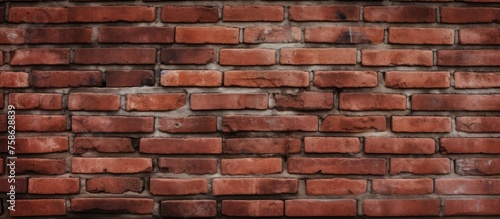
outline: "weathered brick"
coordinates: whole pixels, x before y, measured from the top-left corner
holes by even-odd
[[[272,49],[220,49],[219,60],[220,65],[228,65],[243,66],[260,65],[265,66],[272,65],[276,64],[276,51]]]
[[[222,121],[222,131],[225,132],[253,131],[317,131],[318,127],[318,118],[315,116],[223,116]]]
[[[28,73],[24,72],[17,72],[3,71],[1,72],[0,73],[0,87],[3,88],[23,88],[28,87],[30,86],[29,75]]]
[[[435,154],[435,140],[431,138],[404,138],[370,137],[366,137],[364,143],[365,153],[374,154]]]
[[[356,216],[356,200],[352,199],[338,199],[334,200],[312,199],[296,199],[294,200],[285,200],[285,215],[293,217],[303,217],[326,216],[330,216],[334,217],[343,216],[345,217],[350,216]]]
[[[156,18],[156,7],[134,6],[79,6],[77,7],[68,7],[68,20],[71,22],[117,22],[121,21],[128,22],[153,22]]]
[[[101,132],[106,133],[115,132],[126,133],[141,132],[148,133],[154,131],[154,117],[139,117],[117,116],[72,116],[72,132],[76,133],[95,132]]]
[[[344,21],[359,21],[360,7],[358,6],[322,6],[292,5],[294,6],[289,6],[289,20],[294,21]]]
[[[176,179],[150,178],[150,193],[154,195],[189,195],[204,194],[208,193],[208,184],[207,180],[202,178],[198,179],[194,178],[186,179]]]
[[[176,23],[214,23],[218,21],[218,7],[208,6],[163,6],[161,9],[161,21],[171,23],[169,22]]]
[[[392,116],[392,132],[419,132],[427,133],[438,132],[442,133],[451,131],[451,118],[447,117],[431,116]]]
[[[176,174],[180,174],[184,173],[201,175],[202,174],[215,174],[217,171],[217,159],[207,158],[158,158],[158,167],[161,172],[164,172]]]
[[[165,154],[218,154],[222,153],[222,138],[140,138],[140,153]]]
[[[173,87],[215,87],[222,86],[222,74],[220,71],[212,70],[162,70],[161,75],[160,83],[162,86]]]
[[[500,138],[440,138],[440,149],[441,153],[446,154],[468,154],[466,153],[475,154],[500,154]]]
[[[444,45],[454,45],[454,29],[438,28],[416,28],[394,27],[390,27],[389,30],[389,35],[388,42],[395,44],[405,44]]]
[[[98,41],[102,43],[174,43],[174,28],[168,27],[100,27],[99,32]]]
[[[217,117],[211,116],[191,116],[189,117],[163,117],[159,119],[160,126],[158,129],[163,132],[172,133],[208,133],[217,131]]]
[[[216,50],[213,48],[197,48],[199,47],[193,48],[183,47],[181,48],[162,48],[161,53],[161,63],[166,64],[170,64],[174,65],[181,64],[191,64],[202,65],[214,62],[216,59]]]
[[[61,132],[67,130],[67,126],[66,121],[67,117],[64,115],[16,115],[16,131],[37,132]]]
[[[228,71],[224,72],[224,86],[251,87],[260,87],[264,88],[281,87],[305,87],[309,86],[309,74],[305,71],[294,71],[296,70],[284,71],[275,70],[267,71],[258,71],[245,70],[241,71]]]
[[[94,151],[104,153],[113,153],[134,152],[135,150],[132,144],[132,140],[129,138],[123,138],[101,137],[75,137],[73,144],[73,154],[83,154],[88,152],[92,152]]]
[[[323,121],[321,125],[319,130],[322,132],[354,132],[352,133],[361,132],[368,132],[373,131],[378,132],[386,130],[386,118],[383,116],[327,116]]]
[[[53,159],[31,158],[17,158],[16,161],[16,174],[29,174],[33,173],[47,175],[58,175],[66,173],[66,165],[64,159]]]
[[[115,94],[81,93],[70,93],[68,99],[68,110],[89,111],[119,111],[121,102],[120,97],[122,96]]]
[[[304,137],[304,151],[307,153],[360,153],[360,142],[358,138],[331,137]]]
[[[9,10],[9,14],[8,21],[14,23],[68,23],[68,13],[66,8],[60,7],[11,7]]]
[[[333,179],[312,179],[306,181],[306,191],[307,195],[359,195],[365,193],[367,190],[367,180],[357,180],[338,178]],[[334,187],[331,185],[335,185]]]
[[[55,70],[51,71],[36,71],[34,70],[31,75],[32,79],[32,86],[40,88],[52,88],[75,87],[98,87],[102,86],[102,77],[100,71],[59,71]]]
[[[389,71],[385,73],[385,86],[391,88],[442,88],[446,88],[450,87],[450,74],[447,72],[424,72],[394,71]]]
[[[71,160],[72,173],[92,174],[93,173],[147,173],[152,171],[152,160],[149,158],[88,158],[90,157],[83,158],[77,157],[73,157]]]
[[[305,42],[322,43],[330,43],[353,44],[376,44],[383,43],[384,39],[384,29],[375,27],[343,27],[323,26],[321,27],[307,27],[305,30]]]
[[[19,49],[14,51],[9,65],[65,65],[70,64],[70,49],[58,48],[29,48],[27,49]]]
[[[17,217],[24,216],[22,217],[39,216],[66,216],[66,199],[22,199],[20,200],[16,200],[15,211],[9,211],[9,215]]]
[[[208,43],[219,44],[239,44],[239,28],[221,27],[216,26],[204,27],[187,27],[179,26],[175,28],[175,40],[177,43],[196,44],[204,44]]]
[[[455,72],[454,74],[455,84],[455,88],[459,89],[476,88],[496,88],[500,87],[500,72]]]
[[[283,48],[280,52],[280,64],[289,65],[326,65],[328,64],[333,65],[352,64],[356,64],[356,49],[352,48]]]
[[[500,132],[500,117],[495,117],[491,116],[487,117],[477,117],[470,116],[466,117],[456,117],[456,129],[457,131],[473,133],[488,132]]]
[[[499,8],[491,7],[443,7],[440,9],[441,19],[441,23],[454,23],[458,24],[473,23],[484,23],[499,22],[500,18],[499,14],[500,10]]]
[[[390,195],[424,195],[433,193],[434,187],[434,183],[432,179],[428,178],[424,178],[420,179],[372,179],[372,191],[377,194]]]
[[[434,174],[436,175],[449,174],[451,166],[449,158],[390,158],[390,174],[394,175],[402,173],[411,173],[417,175],[427,175]]]
[[[77,28],[79,27],[71,28],[56,28],[52,27],[50,28],[28,28],[26,31],[26,42],[30,44],[36,44],[53,43],[58,44],[81,43],[92,43],[92,28]]]
[[[398,216],[400,217],[405,216],[438,216],[440,212],[440,199],[374,199],[365,199],[362,201],[363,207],[363,214],[367,216],[377,217]]]
[[[11,45],[24,44],[25,42],[26,31],[25,29],[13,28],[0,28],[0,44],[6,44]]]
[[[74,63],[77,64],[156,64],[156,48],[76,48],[74,54]]]
[[[105,74],[106,87],[133,87],[150,86],[154,86],[155,82],[154,76],[154,72],[149,70],[107,70]]]
[[[154,200],[146,198],[72,198],[71,201],[71,212],[98,213],[112,213],[145,214],[152,214],[153,210]]]
[[[32,110],[36,109],[43,110],[58,110],[62,109],[62,94],[48,93],[9,93],[9,104],[14,106],[18,110],[26,109],[27,110]]]
[[[450,178],[445,179],[436,179],[436,193],[439,194],[460,195],[458,194],[467,195],[500,195],[500,179],[472,179]]]
[[[163,111],[174,110],[180,108],[186,104],[186,94],[180,93],[171,93],[167,94],[126,94],[126,111]]]
[[[278,22],[284,20],[284,6],[265,6],[223,6],[223,21],[265,21]]]
[[[496,175],[500,174],[500,158],[465,158],[463,159],[455,159],[455,172],[460,175]]]
[[[19,147],[16,147],[15,152],[17,154],[31,154],[52,153],[63,152],[68,151],[69,146],[69,142],[68,137],[60,136],[43,136],[39,137],[17,137],[15,140],[15,144]],[[3,138],[0,138],[0,143],[2,143],[0,147],[1,152],[8,152],[7,143],[7,137]]]
[[[358,93],[341,93],[339,97],[339,109],[342,110],[358,111],[383,110],[406,110],[406,96],[401,94],[396,94]]]
[[[439,111],[500,111],[500,95],[485,95],[463,94],[413,94],[411,98],[412,106],[412,110]]]
[[[240,217],[266,217],[283,216],[284,202],[281,200],[222,200],[222,214],[227,216]]]
[[[214,200],[167,200],[165,201],[161,201],[161,215],[165,217],[182,217],[186,218],[195,217],[215,217],[217,214],[217,202]]]
[[[434,7],[422,6],[367,6],[363,8],[364,21],[371,22],[379,22],[402,23],[431,23],[436,22],[436,10]]]
[[[80,178],[29,178],[28,185],[28,193],[31,194],[51,195],[72,194],[78,194],[80,191]]]
[[[361,64],[365,66],[396,66],[400,65],[407,66],[433,66],[433,52],[430,50],[419,50],[397,49],[387,50],[367,49],[363,49],[362,52],[362,59]]]
[[[441,66],[500,66],[500,59],[498,58],[500,55],[500,50],[490,50],[484,49],[482,50],[439,50],[437,53],[438,61],[437,59],[437,64]]]
[[[478,198],[472,199],[446,199],[444,203],[444,215],[448,216],[459,215],[465,216],[468,215],[473,215],[480,216],[478,215],[489,216],[500,215],[500,208],[496,207],[500,205],[500,199],[496,198]]]
[[[302,31],[299,27],[277,26],[256,26],[252,27],[248,27],[244,28],[244,34],[243,39],[244,43],[285,43],[300,42],[302,38]]]
[[[241,158],[239,159],[221,159],[221,174],[226,175],[257,175],[278,173],[282,172],[282,158]]]
[[[461,28],[459,31],[459,44],[468,45],[481,45],[496,44],[500,44],[500,38],[498,37],[500,34],[500,28]]]
[[[223,152],[226,154],[280,154],[299,153],[301,150],[301,138],[231,138],[225,140],[223,147]]]
[[[121,194],[127,192],[134,192],[139,193],[143,191],[144,187],[144,182],[141,178],[135,177],[94,177],[96,178],[86,179],[86,191],[93,193],[104,193]]]
[[[275,94],[274,96],[275,104],[275,108],[279,110],[289,110],[287,109],[296,110],[329,110],[333,109],[333,101],[334,97],[333,93],[321,92],[310,92],[306,91],[295,94]]]
[[[296,157],[288,159],[288,172],[292,174],[315,174],[319,173],[324,174],[351,175],[385,175],[386,171],[386,160],[381,158],[311,158]]]
[[[377,72],[373,71],[314,71],[314,85],[321,88],[327,88],[331,87],[342,88],[353,88],[372,87],[376,87],[378,83]]]
[[[256,109],[263,110],[268,108],[268,94],[234,94],[226,93],[222,94],[214,93],[206,93],[202,94],[191,94],[190,98],[190,102],[191,110],[231,110]]]
[[[298,193],[298,180],[289,178],[217,178],[212,180],[212,191],[213,195],[217,196],[222,195],[268,195],[289,194]]]

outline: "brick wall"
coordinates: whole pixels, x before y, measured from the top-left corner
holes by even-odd
[[[500,215],[500,49],[500,4],[499,0],[379,1],[108,1],[69,0],[55,1],[5,0],[0,3],[0,89],[0,120],[2,163],[0,185],[4,216],[107,216],[157,217],[328,216],[419,216]],[[8,212],[9,172],[7,125],[8,104],[16,107],[16,210]]]

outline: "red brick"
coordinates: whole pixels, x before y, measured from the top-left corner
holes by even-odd
[[[500,132],[500,117],[456,117],[456,129],[457,131],[473,133],[488,132]]]
[[[455,88],[459,89],[474,88],[496,88],[500,87],[500,72],[455,72],[454,74],[455,84]]]
[[[68,18],[70,22],[117,22],[121,21],[126,22],[151,22],[155,21],[156,17],[156,7],[134,6],[80,6],[76,7],[68,7]]]
[[[301,138],[233,138],[231,139],[225,139],[223,150],[225,154],[280,154],[299,153],[301,150]]]
[[[222,153],[222,138],[140,138],[140,153],[165,154],[218,154]]]
[[[455,159],[455,172],[460,175],[496,175],[500,174],[500,158],[465,158],[463,159]]]
[[[9,211],[9,216],[22,216],[26,217],[35,216],[66,216],[66,199],[22,199],[20,200],[16,200],[15,211]]]
[[[158,167],[161,172],[164,172],[176,174],[181,174],[183,173],[200,175],[203,174],[213,174],[217,173],[217,159],[207,158],[165,158],[161,157],[163,158],[158,158]]]
[[[15,152],[17,154],[31,154],[52,153],[63,152],[68,151],[69,146],[69,142],[68,137],[60,136],[46,136],[42,137],[16,137],[15,142],[17,146]],[[3,138],[0,138],[0,142],[2,143],[0,147],[0,152],[7,152],[7,137]]]
[[[331,43],[354,44],[376,44],[383,43],[384,39],[384,28],[368,27],[343,27],[325,26],[320,27],[307,27],[305,30],[305,42],[322,43]]]
[[[178,179],[150,178],[150,193],[154,195],[185,195],[208,194],[208,184],[207,180],[203,178],[199,179],[192,178],[188,179]]]
[[[440,212],[440,200],[438,199],[376,199],[366,199],[362,201],[363,207],[363,215],[375,217],[394,216],[438,216]]]
[[[304,137],[304,149],[306,153],[360,153],[360,142],[358,138],[331,137]]]
[[[334,200],[316,199],[297,199],[293,200],[285,200],[285,216],[298,217],[331,216],[356,216],[356,200],[352,199],[338,199]]]
[[[166,94],[126,94],[126,111],[163,111],[174,110],[180,108],[186,104],[186,94],[180,93],[170,93]]]
[[[172,87],[215,87],[222,86],[222,74],[220,71],[212,70],[163,70],[161,74],[160,84],[163,86]]]
[[[424,178],[420,179],[372,179],[372,188],[373,192],[377,194],[390,195],[421,195],[432,194],[434,189],[433,186],[433,180],[429,178]]]
[[[4,115],[0,115],[0,132],[7,132],[7,116],[6,114]]]
[[[272,217],[283,216],[284,210],[284,204],[282,200],[222,200],[222,214],[226,216],[239,217]]]
[[[25,29],[11,28],[0,28],[0,44],[6,44],[11,45],[20,44],[24,44],[25,42],[25,35],[26,30]]]
[[[98,213],[107,213],[122,214],[126,213],[131,214],[152,214],[153,212],[154,200],[145,198],[72,198],[71,201],[71,211],[76,213],[80,212],[91,213],[93,212]]]
[[[16,174],[29,174],[34,173],[46,175],[58,175],[66,173],[66,165],[64,159],[52,159],[30,158],[17,158],[16,161]]]
[[[397,94],[367,93],[341,93],[339,97],[339,109],[342,110],[358,111],[389,110],[406,110],[406,96],[401,94]]]
[[[117,116],[72,116],[72,131],[75,133],[96,132],[109,133],[115,132],[122,133],[131,133],[138,132],[149,133],[154,131],[154,117],[139,117]]]
[[[107,70],[105,74],[106,87],[133,87],[150,86],[154,86],[155,82],[154,76],[154,72],[149,70]]]
[[[313,132],[318,130],[318,118],[315,116],[295,116],[222,116],[222,132],[256,131],[309,131]]]
[[[294,5],[289,7],[289,20],[294,21],[359,21],[360,14],[359,10],[359,6],[347,6],[349,5],[337,6],[326,5],[318,6]]]
[[[70,49],[58,48],[30,48],[28,49],[19,49],[14,51],[9,65],[63,65],[70,64]]]
[[[500,10],[499,8],[491,7],[443,7],[440,9],[441,17],[441,23],[456,23],[460,24],[471,23],[487,23],[496,22],[500,21],[500,15],[499,17]]]
[[[367,189],[367,180],[357,180],[338,178],[333,179],[312,179],[306,181],[306,191],[307,195],[359,195],[365,193]]]
[[[80,178],[29,178],[28,186],[28,193],[31,194],[51,195],[72,194],[78,194],[80,191]]]
[[[360,132],[378,132],[386,130],[386,118],[383,116],[327,116],[323,121],[321,125],[319,130],[322,132],[349,132],[353,133]]]
[[[68,13],[66,8],[60,7],[11,7],[9,10],[9,16],[8,21],[14,23],[68,23]]]
[[[174,65],[181,64],[191,64],[202,65],[214,62],[216,59],[216,50],[213,48],[198,48],[200,47],[193,48],[183,47],[181,48],[162,48],[161,53],[161,63],[166,64],[170,64]]]
[[[96,178],[86,179],[86,191],[93,193],[104,193],[121,194],[126,192],[130,192],[141,193],[144,188],[144,183],[142,179],[137,177],[94,177]]]
[[[212,180],[212,191],[214,196],[225,195],[268,195],[289,194],[293,194],[298,192],[298,179],[282,178],[217,178]]]
[[[186,218],[195,217],[215,217],[217,214],[217,202],[214,200],[170,200],[168,201],[161,201],[161,215],[165,217],[182,217]]]
[[[363,87],[376,87],[378,83],[377,72],[373,71],[314,71],[314,85],[321,88],[335,87],[338,88],[349,88],[354,87],[352,88]]]
[[[302,38],[302,31],[299,27],[279,26],[256,26],[252,27],[248,27],[244,28],[244,35],[243,39],[245,43],[285,43],[300,42]]]
[[[394,44],[410,44],[439,45],[454,45],[454,29],[438,28],[416,28],[394,27],[390,27],[389,30],[389,35],[388,42]]]
[[[496,198],[478,198],[472,199],[446,199],[444,203],[444,215],[448,216],[459,215],[500,215],[500,208],[497,207],[500,205],[500,199]]]
[[[274,96],[275,104],[275,108],[279,110],[289,110],[287,109],[296,110],[329,110],[333,109],[333,100],[334,98],[333,93],[321,92],[311,92],[305,91],[300,93],[292,94],[275,94]]]
[[[62,109],[62,94],[48,93],[9,93],[9,104],[14,106],[18,110],[24,109],[29,110],[37,109],[42,110],[58,110]]]
[[[272,65],[276,64],[276,51],[272,49],[220,49],[219,61],[220,65],[231,65],[242,66],[261,65],[263,66],[268,65]]]
[[[175,28],[175,39],[176,43],[199,44],[213,43],[214,44],[239,44],[239,28],[234,28],[219,26],[195,27],[187,27],[179,26]]]
[[[192,23],[214,23],[218,21],[218,7],[206,6],[163,6],[161,9],[161,21],[163,22]]]
[[[365,153],[372,154],[435,154],[435,140],[431,138],[386,138],[366,137],[364,143]]]
[[[400,71],[389,71],[385,73],[385,86],[391,88],[450,88],[450,76],[449,72],[426,72],[420,71],[416,72]]]
[[[258,71],[244,70],[239,71],[228,71],[224,72],[224,86],[251,87],[271,88],[274,87],[309,87],[309,76],[308,72],[304,71],[298,71],[292,70],[286,71],[272,70]]]
[[[16,115],[16,131],[37,132],[53,132],[66,131],[67,129],[66,120],[66,116],[62,115]]]
[[[417,175],[428,175],[433,174],[437,175],[448,174],[450,173],[450,160],[447,158],[390,158],[390,174],[393,175],[404,173],[409,173]]]
[[[5,97],[4,93],[0,93],[0,109],[3,109],[4,107],[4,95]]]
[[[52,88],[75,87],[98,87],[102,86],[102,79],[100,71],[57,71],[59,70],[51,71],[38,71],[34,70],[31,75],[32,77],[32,83],[34,87],[43,88]]]
[[[326,174],[349,175],[385,175],[386,171],[386,160],[379,158],[307,158],[296,157],[288,159],[288,172],[292,174]]]
[[[433,52],[430,50],[419,50],[399,49],[385,50],[367,49],[363,49],[362,52],[362,65],[367,66],[395,66],[399,65],[408,66],[433,66]]]
[[[371,22],[379,22],[402,23],[431,23],[436,22],[436,10],[434,7],[420,6],[365,6],[363,9],[364,21]]]
[[[16,194],[23,194],[27,193],[28,189],[27,190],[28,184],[28,178],[21,177],[17,176],[15,180],[16,180],[15,184],[16,184],[15,190]],[[0,178],[0,192],[5,193],[9,193],[10,191],[10,185],[11,185],[8,181],[8,177],[6,176]]]
[[[392,131],[395,132],[410,132],[408,133],[414,132],[431,133],[433,132],[442,133],[451,132],[451,118],[447,117],[431,116],[392,116]]]
[[[225,93],[224,94],[218,93],[206,93],[202,94],[191,94],[190,98],[190,102],[191,110],[232,110],[255,109],[264,110],[268,108],[268,93],[260,94],[262,93],[254,94],[241,94],[233,93],[235,94]]]
[[[436,193],[438,194],[459,195],[457,194],[468,195],[489,195],[500,194],[500,179],[472,179],[450,178],[445,179],[436,179]]]
[[[280,55],[280,64],[289,65],[323,65],[332,64],[336,65],[349,64],[356,64],[356,48],[282,48]]]
[[[278,173],[282,172],[282,158],[240,158],[238,159],[221,159],[221,174],[226,175],[257,175]]]
[[[132,140],[129,138],[123,138],[101,137],[75,137],[73,144],[73,154],[82,154],[95,151],[95,152],[108,153],[115,153],[134,152],[135,150],[132,144]]]
[[[174,28],[168,27],[100,27],[98,41],[102,43],[174,43]]]
[[[152,171],[152,159],[148,158],[126,158],[122,157],[118,158],[86,158],[74,157],[71,159],[72,165],[72,173],[90,174],[95,173],[113,173],[117,174],[134,173],[147,173]]]
[[[68,110],[92,111],[119,111],[121,102],[120,97],[122,96],[115,94],[109,94],[87,93],[70,93],[68,99]]]
[[[413,94],[411,99],[412,105],[412,110],[439,111],[500,111],[500,95],[485,95],[463,94]]]
[[[284,20],[284,6],[258,6],[255,5],[251,6],[223,6],[223,21],[265,21],[278,22]]]
[[[50,28],[30,28],[26,29],[26,42],[30,44],[55,43],[53,44],[72,43],[92,43],[92,28],[56,28],[52,27]]]
[[[500,154],[500,138],[440,138],[440,149],[441,153],[446,154],[468,154],[466,153],[475,154]]]
[[[74,54],[74,63],[77,64],[156,64],[156,48],[76,48]]]
[[[480,50],[439,50],[437,53],[438,59],[437,64],[441,66],[500,66],[500,59],[498,58],[500,55],[500,50],[489,50],[484,49]]]
[[[217,131],[217,117],[211,116],[191,116],[189,117],[163,117],[159,119],[160,126],[158,129],[163,132],[172,133],[208,133]]]
[[[459,31],[459,44],[471,45],[481,45],[496,44],[500,44],[500,38],[498,37],[500,34],[500,28],[461,28]]]
[[[0,87],[3,88],[23,88],[28,87],[30,86],[29,75],[28,73],[24,72],[17,72],[3,71],[1,72],[0,73]]]

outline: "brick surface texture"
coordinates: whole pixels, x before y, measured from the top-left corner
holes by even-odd
[[[368,1],[272,0],[237,1],[233,0],[196,1],[192,0],[0,0],[0,202],[0,218],[18,217],[81,218],[158,218],[327,217],[500,217],[500,0],[372,0]],[[15,107],[15,146],[16,166],[15,211],[10,210],[9,155],[9,106]]]

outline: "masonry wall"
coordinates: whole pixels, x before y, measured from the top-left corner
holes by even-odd
[[[500,49],[500,4],[499,0],[381,1],[102,1],[71,0],[53,1],[5,0],[0,2],[0,101],[0,149],[2,156],[0,187],[3,206],[2,216],[135,217],[212,217],[275,216],[280,217],[339,216],[457,216],[500,215]],[[8,211],[9,174],[13,155],[15,159],[15,211]],[[8,124],[15,125],[15,154],[10,154],[8,130]]]

